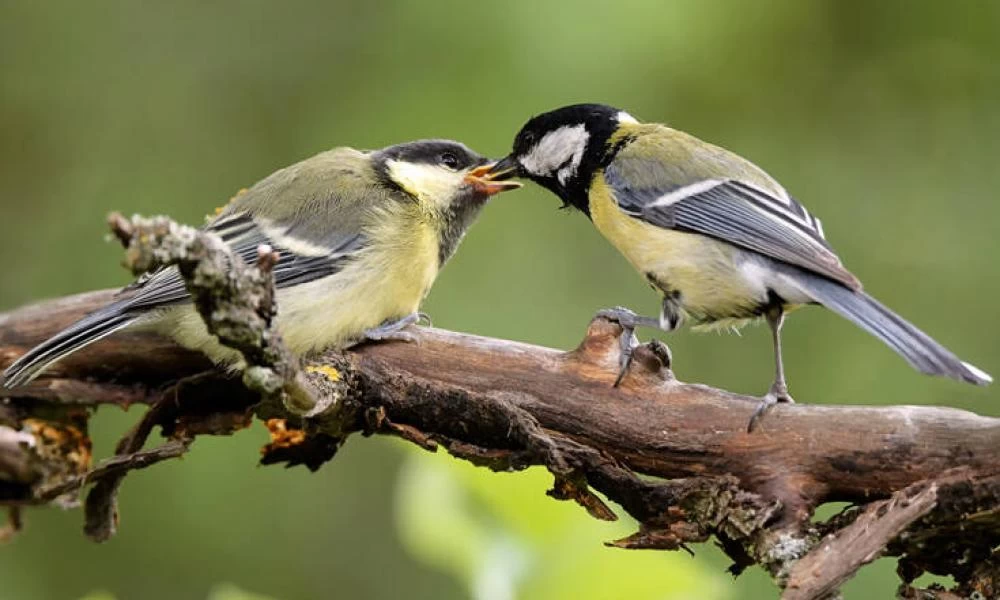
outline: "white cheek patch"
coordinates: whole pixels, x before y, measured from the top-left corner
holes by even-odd
[[[396,161],[387,162],[388,171],[391,178],[406,191],[433,206],[445,207],[450,203],[458,190],[464,183],[465,172],[456,172],[437,165]]]
[[[556,173],[560,183],[565,184],[568,179],[574,175],[582,160],[590,135],[583,123],[575,126],[564,126],[546,134],[527,156],[520,161],[524,169],[537,176],[547,177]]]
[[[580,164],[585,149],[585,145],[573,154],[569,163],[558,170],[557,177],[561,185],[565,185],[567,181],[570,177],[574,176]]]

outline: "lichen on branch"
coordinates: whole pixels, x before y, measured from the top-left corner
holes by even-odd
[[[0,403],[0,501],[13,509],[6,533],[19,528],[22,507],[71,496],[83,485],[94,484],[88,499],[87,534],[105,540],[117,523],[113,492],[128,471],[183,452],[199,435],[224,435],[247,427],[254,416],[267,422],[272,441],[262,451],[261,462],[320,468],[353,433],[394,435],[432,451],[442,447],[454,457],[499,471],[542,465],[555,475],[550,496],[577,502],[596,518],[611,519],[623,510],[640,523],[637,533],[611,544],[623,548],[688,549],[713,538],[734,561],[733,573],[760,564],[784,590],[784,598],[828,598],[861,567],[878,556],[900,556],[901,597],[946,598],[949,593],[997,598],[1000,569],[993,550],[1000,538],[1000,420],[942,407],[776,406],[759,430],[749,435],[744,426],[758,399],[675,380],[657,347],[640,347],[623,385],[612,388],[619,360],[619,325],[595,318],[578,348],[568,352],[427,328],[414,328],[417,343],[379,343],[309,358],[302,369],[274,331],[273,251],[262,247],[256,264],[243,264],[217,237],[166,220],[112,216],[112,230],[128,246],[128,264],[135,270],[178,267],[210,331],[247,358],[243,378],[234,377],[149,331],[124,332],[90,346]],[[113,297],[110,291],[42,303],[0,317],[0,358],[9,363],[27,349]],[[119,444],[116,455],[91,468],[86,423],[93,405],[146,403],[152,407]],[[927,571],[956,578],[952,592],[913,589],[912,580]],[[854,507],[820,523],[811,521],[815,508],[829,501],[853,502]],[[169,441],[151,450],[142,450],[142,442],[159,426]]]
[[[178,269],[197,309],[208,329],[223,345],[238,351],[244,357],[243,382],[248,388],[261,394],[265,402],[274,398],[290,409],[303,414],[313,410],[317,403],[306,379],[301,375],[298,359],[286,349],[276,328],[272,327],[277,308],[272,271],[279,261],[279,253],[265,243],[259,246],[255,264],[246,264],[215,233],[178,224],[166,217],[145,218],[138,216],[127,219],[118,213],[112,213],[108,220],[113,234],[126,248],[125,265],[137,276],[172,267]]]

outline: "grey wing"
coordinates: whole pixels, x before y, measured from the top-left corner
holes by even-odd
[[[756,185],[733,179],[706,179],[682,185],[647,176],[642,187],[630,185],[621,168],[613,162],[605,170],[605,181],[611,189],[621,210],[633,217],[657,226],[709,236],[825,276],[855,290],[862,287],[856,277],[844,268],[824,238],[820,222],[808,213],[801,204],[786,195],[781,197]]]
[[[380,189],[372,184],[371,160],[366,154],[347,148],[338,148],[317,155],[273,173],[233,199],[223,213],[205,228],[219,235],[246,263],[256,261],[258,245],[268,244],[278,252],[280,258],[273,272],[278,289],[312,281],[339,271],[367,242],[362,232],[368,208],[382,200]],[[188,295],[177,269],[171,268],[155,273],[126,292],[132,294],[129,310],[142,310],[188,301]],[[296,240],[293,248],[285,247],[279,240]],[[306,210],[313,218],[301,217]]]
[[[282,246],[280,241],[274,241],[260,224],[245,214],[240,214],[212,224],[207,229],[216,233],[233,248],[235,253],[247,263],[256,262],[258,254],[258,247],[265,243],[279,252],[279,260],[273,271],[276,287],[280,289],[312,281],[338,272],[365,244],[365,237],[358,231],[329,229],[322,246],[307,254],[294,252]],[[280,231],[282,239],[297,239],[294,225],[274,224],[271,229]]]
[[[273,271],[275,285],[279,289],[309,282],[338,272],[365,243],[363,234],[343,232],[330,249],[311,255],[296,254],[270,238],[267,231],[246,214],[236,214],[222,219],[209,225],[206,229],[220,236],[233,250],[236,255],[247,263],[256,262],[259,245],[267,244],[279,253],[279,260]],[[183,280],[174,266],[156,272],[124,291],[134,293],[128,300],[126,311],[143,311],[188,302],[189,296]]]

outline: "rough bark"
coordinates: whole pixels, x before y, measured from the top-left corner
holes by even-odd
[[[924,571],[956,577],[955,594],[997,597],[1000,567],[992,550],[1000,541],[1000,420],[949,408],[780,405],[769,412],[756,432],[745,431],[758,399],[675,380],[656,347],[641,347],[621,387],[612,387],[618,365],[618,325],[596,318],[579,347],[569,352],[427,328],[413,328],[419,342],[366,344],[345,353],[331,352],[307,361],[300,370],[270,329],[268,293],[264,303],[250,302],[250,317],[234,319],[271,346],[242,348],[250,365],[268,370],[269,387],[214,371],[206,360],[148,332],[125,332],[103,340],[66,359],[28,386],[3,392],[10,398],[0,403],[0,502],[12,508],[7,534],[17,530],[22,506],[54,502],[73,504],[84,485],[93,484],[86,505],[86,532],[95,539],[106,539],[115,528],[114,491],[127,472],[181,454],[198,435],[230,433],[249,424],[254,416],[266,421],[272,437],[261,462],[320,467],[353,432],[394,434],[432,451],[441,446],[455,456],[498,471],[543,464],[555,475],[551,497],[575,500],[597,519],[616,519],[610,500],[641,523],[639,532],[611,544],[624,548],[675,549],[714,538],[734,561],[733,572],[757,563],[772,574],[788,598],[829,598],[861,566],[879,556],[900,556],[901,597],[949,597],[944,590],[915,590],[908,584]],[[9,364],[22,352],[113,297],[109,290],[44,302],[0,316],[0,364]],[[145,403],[153,407],[119,445],[119,454],[92,467],[86,424],[93,405]],[[132,230],[158,225],[169,243],[178,237],[165,223],[136,220],[116,225],[132,256],[149,255],[135,244],[163,243]],[[184,255],[193,271],[212,261],[233,261],[224,248],[184,230],[186,243],[201,242],[205,255]],[[211,323],[211,315],[245,297],[239,284],[228,294],[207,295],[205,314],[213,331],[230,324]],[[857,506],[823,523],[810,522],[814,508],[828,501],[853,501]],[[169,441],[143,453],[142,443],[157,425]],[[186,272],[192,291],[234,284],[232,278],[197,282]],[[268,286],[266,260],[247,276]],[[175,264],[178,257],[161,255],[159,261]]]

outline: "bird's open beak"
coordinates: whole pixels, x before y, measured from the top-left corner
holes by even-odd
[[[509,179],[517,174],[516,164],[509,157],[499,161],[483,165],[475,168],[466,175],[465,181],[472,186],[479,192],[491,195],[510,190],[520,188],[522,184]]]

